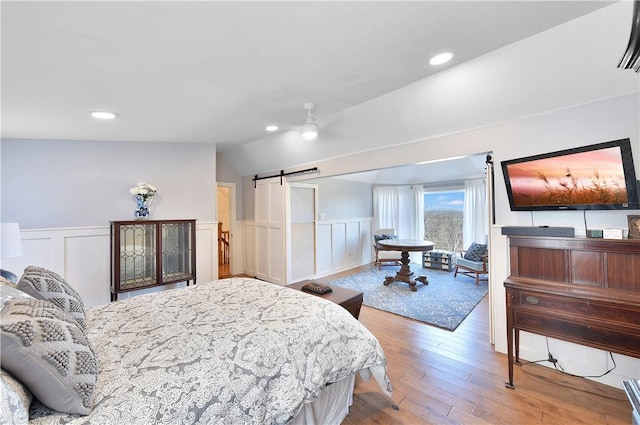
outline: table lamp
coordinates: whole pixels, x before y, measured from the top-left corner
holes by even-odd
[[[23,255],[22,246],[22,241],[20,233],[19,223],[0,223],[0,238],[1,242],[0,251],[0,258],[4,259],[7,258],[15,258]],[[1,276],[15,283],[16,283],[18,279],[17,275],[7,270],[0,269]]]

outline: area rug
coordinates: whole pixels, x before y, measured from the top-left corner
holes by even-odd
[[[339,286],[363,292],[363,304],[367,306],[393,313],[452,331],[456,329],[488,292],[487,282],[482,282],[476,287],[474,279],[461,275],[455,278],[451,272],[423,268],[416,264],[411,264],[412,271],[418,276],[423,275],[428,277],[428,285],[417,282],[417,291],[411,291],[408,284],[401,282],[394,282],[385,287],[383,284],[386,275],[395,275],[400,266],[383,266],[381,272],[376,268],[330,282],[329,286]]]

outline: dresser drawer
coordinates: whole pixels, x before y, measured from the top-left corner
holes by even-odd
[[[623,324],[636,325],[640,324],[640,306],[628,306],[612,308],[611,304],[601,303],[593,301],[528,291],[516,291],[515,304],[516,308],[525,308],[534,311],[553,311],[592,319],[610,321]]]
[[[588,342],[592,346],[606,350],[611,350],[612,345],[616,347],[619,353],[630,355],[637,355],[637,351],[640,346],[640,330],[636,324],[635,329],[631,327],[621,327],[603,326],[591,323],[579,322],[551,315],[536,314],[526,310],[516,310],[514,316],[514,327],[522,330],[558,338],[578,343]]]

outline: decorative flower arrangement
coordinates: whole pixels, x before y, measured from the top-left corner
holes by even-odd
[[[134,187],[130,188],[130,193],[136,197],[137,203],[137,207],[134,213],[134,217],[137,219],[145,219],[149,218],[150,213],[148,204],[153,196],[157,193],[157,189],[152,185],[147,183],[141,182]]]
[[[132,195],[140,196],[145,202],[155,195],[157,191],[156,187],[147,183],[141,182],[134,187],[129,190]]]

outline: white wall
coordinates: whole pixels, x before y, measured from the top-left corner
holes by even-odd
[[[1,158],[1,213],[3,222],[19,222],[22,229],[95,226],[109,225],[109,221],[133,219],[135,200],[128,190],[142,180],[157,187],[158,191],[151,204],[151,219],[176,219],[180,218],[215,221],[216,187],[216,145],[181,143],[133,143],[89,141],[23,140],[4,139],[0,142]]]
[[[229,194],[230,190],[229,187],[220,187],[220,185],[217,189],[217,221],[222,223],[222,229],[226,231],[230,231],[230,198]]]
[[[242,177],[224,157],[224,155],[218,152],[216,155],[216,182],[232,183],[235,184],[236,192],[236,220],[242,220],[243,214],[243,206],[242,204],[243,196]]]
[[[319,214],[327,220],[357,217],[373,216],[372,191],[372,185],[367,183],[331,178],[319,179],[305,180],[305,183],[315,184],[318,185],[318,194]]]

